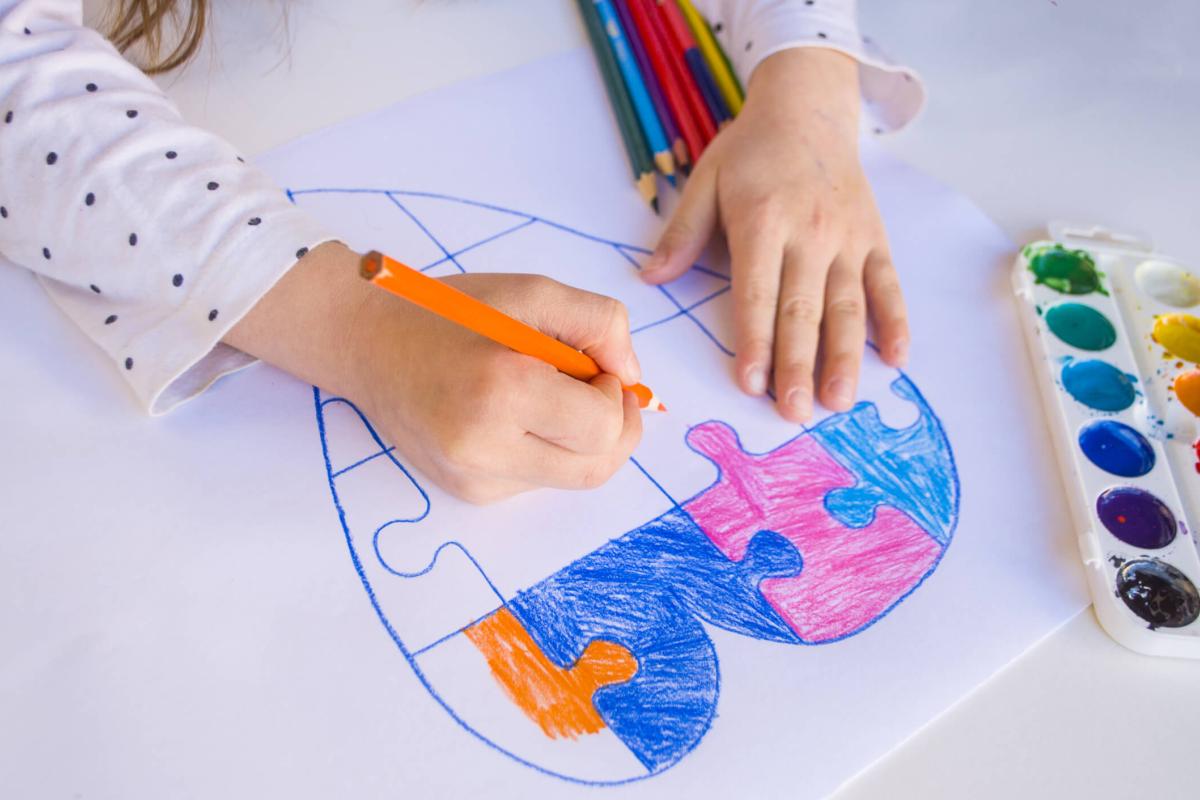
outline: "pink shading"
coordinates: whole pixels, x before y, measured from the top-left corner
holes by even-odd
[[[756,455],[743,450],[733,430],[722,422],[707,422],[690,430],[687,444],[716,463],[721,473],[717,482],[682,507],[729,560],[742,561],[751,540],[762,531],[773,531],[789,540],[801,554],[804,566],[798,576],[765,578],[760,585],[762,595],[804,641],[814,643],[843,637],[871,623],[918,583],[938,559],[942,547],[912,519],[891,506],[878,506],[874,520],[864,528],[847,528],[830,515],[823,504],[826,494],[834,489],[854,486],[858,481],[811,436],[803,435],[768,453]]]

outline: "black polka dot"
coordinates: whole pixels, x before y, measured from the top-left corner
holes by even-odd
[[[219,188],[219,183],[215,181],[209,181],[206,188],[210,191],[214,191]]]
[[[723,23],[719,21],[714,24],[713,28],[714,32],[718,33],[722,32],[723,28]]]
[[[58,158],[57,153],[52,151],[47,154],[46,159],[46,163],[49,165],[53,165],[57,162]]]
[[[256,226],[262,223],[261,218],[256,216],[250,219],[247,224],[251,226]]]
[[[104,325],[110,325],[117,321],[118,316],[114,314],[115,315],[109,315],[104,321]]]
[[[828,38],[826,33],[822,32],[818,32],[817,34],[818,38],[822,39],[826,39]]]
[[[138,237],[136,233],[131,233],[128,239],[130,246],[136,246],[138,242]]]
[[[91,283],[89,288],[95,293],[98,294],[102,293],[101,292],[100,288],[96,285]]]
[[[238,162],[242,163],[245,163],[245,159],[241,156],[240,155],[236,157]]]
[[[95,202],[95,197],[94,193],[90,192],[85,196],[85,205],[92,206]]]
[[[747,41],[747,42],[745,46],[745,51],[749,51],[752,49],[753,43],[752,41]]]
[[[0,218],[7,219],[8,216],[8,212],[6,207],[0,205]]]
[[[51,256],[50,251],[48,247],[43,247],[42,252],[43,256],[46,260],[50,260]]]
[[[177,273],[173,276],[172,281],[173,286],[180,287],[183,283],[184,279],[182,275]]]
[[[126,370],[131,370],[133,366],[133,361],[132,357],[127,357],[124,362],[124,367],[125,365]]]
[[[217,309],[212,309],[208,314],[208,319],[210,322],[213,321],[217,318],[219,313]]]
[[[6,124],[12,123],[14,114],[12,110],[8,110],[5,116],[4,120]]]
[[[131,119],[138,117],[138,110],[130,109],[126,111],[126,116]]]
[[[27,27],[26,26],[23,30],[25,35],[31,35],[31,30]]]
[[[303,258],[309,251],[309,247],[300,247],[296,252],[296,258],[299,259]]]
[[[170,160],[176,159],[177,155],[176,151],[170,150],[165,153],[165,157]]]
[[[874,133],[878,135],[878,134],[882,134],[884,131],[882,127],[875,127],[874,129]]]
[[[88,83],[85,87],[86,91],[91,92],[97,92],[98,88],[97,84],[93,83]]]
[[[814,4],[815,0],[805,0],[805,4],[810,6]]]

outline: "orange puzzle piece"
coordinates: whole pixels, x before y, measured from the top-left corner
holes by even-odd
[[[638,663],[629,650],[615,643],[599,640],[590,643],[576,662],[568,669],[560,668],[548,659],[518,619],[506,608],[502,608],[464,631],[468,638],[484,656],[495,678],[512,701],[551,738],[576,738],[581,734],[595,733],[606,727],[592,703],[592,696],[599,687],[628,681],[637,673]]]

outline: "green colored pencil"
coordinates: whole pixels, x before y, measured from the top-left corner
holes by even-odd
[[[616,116],[632,169],[637,190],[656,212],[658,211],[657,189],[654,176],[654,162],[647,142],[635,115],[631,100],[602,27],[599,15],[591,0],[575,0],[584,21],[590,42],[600,68],[610,103]]]

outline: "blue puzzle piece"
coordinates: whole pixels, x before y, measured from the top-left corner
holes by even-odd
[[[942,545],[949,544],[958,510],[959,486],[950,447],[940,423],[919,391],[907,377],[899,377],[890,385],[893,393],[917,405],[919,419],[907,428],[897,430],[883,424],[873,403],[859,402],[850,413],[833,415],[812,429],[811,433],[835,459],[860,479],[856,486],[831,490],[826,498],[825,505],[830,514],[848,527],[861,528],[870,525],[878,505],[890,505],[908,515]]]
[[[652,772],[676,761],[703,735],[714,715],[718,689],[716,652],[699,619],[743,635],[775,641],[798,642],[796,636],[756,590],[762,578],[798,574],[802,565],[799,553],[784,538],[769,533],[756,536],[745,559],[736,563],[725,558],[685,512],[676,509],[591,553],[515,597],[508,605],[552,661],[565,668],[575,662],[591,640],[602,639],[626,646],[638,660],[638,673],[627,683],[605,687],[593,695],[594,706],[611,729]]]

